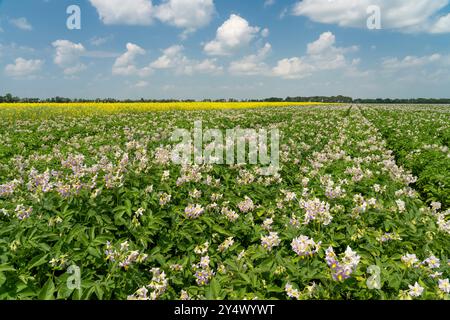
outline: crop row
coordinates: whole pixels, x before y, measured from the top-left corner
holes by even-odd
[[[373,107],[364,111],[367,116],[377,127],[386,139],[388,145],[395,153],[398,163],[410,170],[419,178],[415,186],[422,194],[425,201],[429,203],[440,202],[444,208],[450,208],[450,111],[433,107],[404,107],[400,109]]]

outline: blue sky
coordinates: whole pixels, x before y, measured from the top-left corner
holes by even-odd
[[[0,4],[0,95],[9,92],[19,96],[38,97],[65,96],[69,97],[160,98],[261,98],[273,96],[349,95],[355,97],[449,97],[450,82],[450,0],[362,0],[358,2],[350,0],[141,0],[20,0],[2,0]],[[78,5],[81,10],[81,30],[69,30],[66,25],[67,16],[66,9],[71,5]],[[378,7],[381,29],[369,29],[366,22],[376,22]]]

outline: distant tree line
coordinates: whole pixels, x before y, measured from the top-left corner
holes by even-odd
[[[366,104],[450,104],[450,98],[443,98],[439,99],[433,98],[427,98],[405,99],[383,99],[380,98],[376,99],[354,99],[353,102],[359,104],[359,103]]]
[[[345,103],[368,104],[450,104],[450,98],[437,99],[431,98],[399,99],[384,99],[380,98],[374,99],[355,99],[345,96],[340,95],[336,96],[291,97],[283,98],[274,97],[263,99],[243,99],[241,100],[232,98],[226,99],[205,99],[200,101],[207,102],[311,102],[334,103]],[[188,100],[168,99],[127,99],[123,100],[111,98],[98,99],[72,99],[59,96],[45,99],[35,98],[20,98],[8,93],[2,97],[0,94],[0,103],[28,103],[47,102],[51,103],[90,102],[100,102],[105,103],[128,102],[128,103],[135,102],[195,102],[198,100],[186,99]]]
[[[269,102],[313,102],[334,103],[352,103],[353,99],[354,98],[339,95],[339,96],[324,96],[302,97],[289,97],[282,99],[284,98],[276,98],[272,97],[272,98],[265,99],[262,101]]]

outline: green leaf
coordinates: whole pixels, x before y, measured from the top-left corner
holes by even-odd
[[[85,300],[89,300],[92,295],[93,294],[95,290],[95,286],[92,286],[90,287],[86,290],[83,292],[82,299]]]
[[[97,258],[100,258],[101,256],[97,249],[92,247],[89,247],[87,250],[88,253],[93,256]]]
[[[38,247],[41,249],[45,252],[47,252],[51,250],[51,248],[48,244],[44,243],[40,243],[39,242]]]
[[[0,287],[5,283],[7,278],[6,277],[1,271],[0,273]]]
[[[223,235],[230,236],[231,236],[231,233],[218,225],[213,225],[212,229],[216,232]]]
[[[61,284],[58,290],[57,295],[57,299],[61,299],[65,300],[69,298],[73,292],[75,290],[73,289],[69,289],[65,282],[62,284]]]
[[[97,284],[95,287],[95,292],[98,298],[99,299],[101,300],[103,298],[104,292],[100,285]]]
[[[8,264],[1,264],[0,267],[0,272],[8,272],[15,271],[15,269],[11,266]]]
[[[52,278],[49,278],[39,293],[38,298],[40,300],[54,300],[55,285],[54,284],[52,280]]]
[[[209,300],[216,300],[220,299],[220,284],[218,280],[214,278],[210,283],[206,291],[206,298]]]
[[[48,262],[47,260],[48,256],[48,254],[45,254],[41,256],[37,256],[31,260],[29,265],[28,268],[29,270],[33,268],[37,267],[44,264]]]
[[[240,274],[240,275],[242,279],[243,279],[249,284],[251,284],[252,283],[250,277],[247,275],[243,273]]]

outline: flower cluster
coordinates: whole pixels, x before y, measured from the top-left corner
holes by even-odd
[[[261,241],[263,248],[269,251],[270,251],[275,247],[279,246],[281,242],[277,232],[269,232],[271,233],[267,236],[265,236],[261,237]]]
[[[196,219],[201,215],[205,212],[204,211],[203,207],[197,204],[198,205],[194,205],[190,204],[185,208],[184,212],[187,219]]]
[[[239,213],[238,215],[235,211],[231,210],[227,207],[223,207],[221,211],[222,215],[224,215],[230,222],[234,222],[235,221],[239,218]]]
[[[49,265],[50,264],[52,268],[59,268],[57,269],[63,268],[67,265],[68,261],[68,259],[67,261],[68,255],[66,254],[62,255],[61,254],[58,258],[54,258],[49,261]]]
[[[289,224],[293,227],[298,229],[299,227],[300,229],[301,223],[298,218],[294,215],[292,215],[292,217],[290,219]]]
[[[154,268],[150,270],[153,274],[152,280],[148,285],[143,287],[137,290],[135,294],[128,296],[128,300],[156,300],[166,292],[168,285],[168,280],[164,271],[162,271],[158,268]],[[149,290],[147,289],[154,290],[148,296]]]
[[[171,159],[171,151],[166,148],[164,148],[160,147],[156,149],[154,155],[155,162],[158,164],[165,165],[169,164]]]
[[[421,296],[424,290],[424,288],[422,286],[421,287],[417,281],[414,285],[415,286],[409,285],[409,290],[408,294],[412,297],[417,297]]]
[[[166,193],[161,193],[160,195],[159,202],[160,206],[164,206],[168,204],[171,200],[171,195]]]
[[[305,201],[303,200],[300,201],[300,206],[304,209],[306,213],[305,215],[304,224],[308,224],[312,221],[316,221],[325,225],[329,225],[333,218],[330,212],[330,205],[327,203],[317,198]]]
[[[320,250],[321,242],[315,243],[315,241],[306,236],[302,235],[298,237],[292,240],[291,246],[294,252],[298,255],[303,258],[308,256],[311,257]]]
[[[396,199],[396,204],[398,208],[398,212],[400,213],[404,213],[406,210],[406,204],[403,200],[399,199],[397,201]]]
[[[183,270],[183,266],[179,264],[172,264],[169,266],[170,270],[177,272],[178,272]]]
[[[342,198],[346,196],[346,190],[342,188],[342,184],[347,182],[346,181],[340,181],[340,184],[336,184],[332,179],[333,178],[329,175],[325,175],[320,178],[320,181],[322,185],[325,190],[325,196],[329,199],[335,199]]]
[[[134,263],[142,263],[147,259],[148,255],[139,253],[139,251],[133,251],[129,250],[129,245],[128,241],[121,243],[119,249],[114,248],[108,240],[106,247],[105,253],[107,257],[105,258],[112,262],[118,262],[120,267],[124,268],[126,271]]]
[[[287,203],[292,202],[297,199],[297,197],[296,193],[284,190],[279,190],[284,194],[285,198],[282,200]]]
[[[127,300],[150,300],[150,298],[148,295],[148,290],[145,286],[143,287],[138,289],[133,295],[129,295],[127,298]]]
[[[151,288],[153,291],[150,296],[151,300],[155,300],[162,295],[163,295],[166,290],[168,286],[168,280],[167,280],[165,272],[160,270],[159,268],[154,268],[150,270],[153,274],[152,280],[148,286],[150,290]]]
[[[37,170],[34,168],[32,168],[29,175],[29,181],[27,184],[28,190],[33,191],[41,191],[44,193],[50,192],[53,188],[53,184],[50,181],[50,180],[52,176],[49,169],[46,170],[43,174],[39,174]],[[54,175],[57,175],[56,171]]]
[[[426,259],[421,263],[426,266],[431,269],[439,268],[440,266],[440,259],[436,258],[434,255],[432,255]]]
[[[316,284],[314,282],[310,285],[306,286],[304,290],[302,291],[295,289],[291,283],[287,283],[285,286],[285,291],[288,297],[291,298],[298,300],[302,300],[307,299],[312,297],[316,288]]]
[[[288,297],[293,298],[299,300],[300,298],[300,292],[299,290],[294,288],[290,283],[287,283],[285,286],[285,291]]]
[[[250,198],[246,197],[245,196],[245,200],[241,202],[237,205],[239,209],[242,213],[246,213],[254,210],[255,207],[253,202]]]
[[[417,254],[407,254],[401,257],[401,261],[408,267],[413,267],[417,266],[417,265],[419,261],[416,255]]]
[[[196,282],[199,286],[203,286],[207,285],[214,275],[214,271],[210,268],[210,260],[209,256],[203,256],[198,264],[194,264],[192,267],[195,272],[194,276],[196,280]]]
[[[233,237],[228,237],[223,243],[219,245],[218,250],[219,252],[223,252],[230,248],[234,244],[234,240]]]
[[[369,208],[371,208],[375,207],[376,203],[376,199],[372,198],[368,200],[367,200],[360,194],[355,194],[353,198],[353,202],[354,202],[356,206],[352,209],[352,216],[353,218],[357,218],[362,214],[366,212]]]
[[[196,189],[189,191],[189,197],[194,198],[192,199],[197,199],[201,198],[202,194],[203,193],[199,190]]]
[[[199,255],[203,255],[207,253],[209,248],[209,242],[205,242],[204,244],[196,246],[194,249],[194,252]]]
[[[351,275],[356,269],[360,261],[360,256],[349,247],[348,246],[341,261],[339,261],[332,247],[329,247],[326,251],[326,261],[332,272],[332,278],[336,281],[342,281],[348,279]]]
[[[185,301],[191,300],[191,299],[188,293],[186,292],[188,291],[182,290],[180,296],[180,300]]]
[[[263,221],[262,228],[268,231],[270,231],[272,229],[272,225],[274,221],[273,218],[268,218]]]
[[[184,165],[182,168],[181,172],[181,176],[177,179],[176,184],[178,186],[180,186],[186,183],[193,182],[199,182],[202,178],[202,167],[201,167],[197,165],[190,166],[192,165]]]
[[[383,243],[385,242],[394,241],[400,241],[403,239],[396,233],[385,233],[378,237],[377,236],[377,240]]]
[[[423,261],[421,263],[415,254],[407,254],[401,257],[401,261],[408,267],[413,267],[417,268],[419,267],[424,268],[428,270],[436,269],[440,267],[441,265],[440,259],[439,259],[433,255],[430,256]]]
[[[0,208],[0,213],[4,214],[3,215],[3,216],[8,217],[9,217],[9,213],[8,210],[7,210],[3,208],[1,210]]]
[[[440,290],[444,293],[450,294],[450,283],[449,279],[439,279],[438,282],[438,286]]]
[[[16,188],[20,185],[21,182],[18,180],[14,180],[10,182],[5,184],[0,185],[0,198],[3,197],[11,196],[14,192]]]
[[[432,208],[432,214],[436,219],[437,224],[440,231],[445,233],[450,234],[450,220],[447,218],[450,217],[450,209],[444,212],[440,212],[441,207],[441,203],[437,202],[434,202],[431,204]]]
[[[28,207],[28,208],[23,205],[18,205],[15,210],[16,215],[19,220],[23,220],[28,219],[31,215],[33,211],[33,209],[32,207]]]
[[[443,232],[444,232],[450,235],[450,220],[447,220],[446,217],[449,216],[450,216],[450,210],[448,210],[444,213],[441,213],[437,215],[437,223],[440,231]]]

